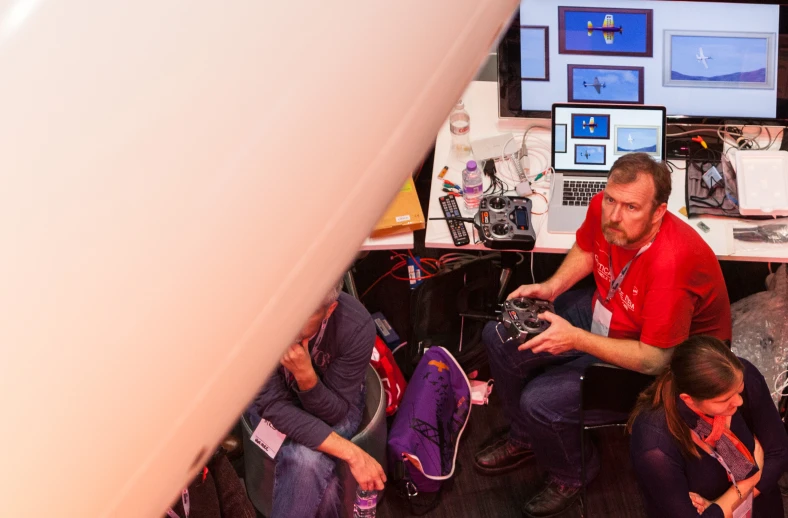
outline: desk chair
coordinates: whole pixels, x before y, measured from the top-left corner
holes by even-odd
[[[351,441],[373,457],[386,469],[387,422],[385,410],[387,401],[380,378],[374,369],[369,365],[366,375],[366,404],[358,431]],[[251,440],[252,429],[245,415],[242,419],[244,450],[245,475],[244,480],[249,498],[256,509],[262,514],[270,517],[273,499],[273,481],[275,462],[255,444]],[[351,517],[353,513],[353,506],[357,484],[347,464],[340,461],[337,468],[339,479],[343,489],[342,505],[345,512],[344,516]]]
[[[629,414],[634,407],[640,393],[654,381],[654,377],[602,363],[595,363],[588,366],[580,378],[580,392],[581,402],[580,411],[581,479],[583,483],[581,498],[581,514],[587,518],[590,514],[587,508],[586,451],[586,434],[588,430],[614,426],[622,427],[626,425],[626,419],[602,425],[592,426],[585,426],[585,412],[592,410],[609,410]]]

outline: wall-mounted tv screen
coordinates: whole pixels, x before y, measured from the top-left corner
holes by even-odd
[[[567,102],[664,105],[671,122],[714,123],[733,119],[788,120],[788,5],[755,3],[647,0],[573,1],[559,0],[522,0],[519,12],[500,44],[498,53],[500,117],[549,117],[552,103]]]

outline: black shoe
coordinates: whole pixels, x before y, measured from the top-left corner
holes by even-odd
[[[542,489],[523,506],[522,511],[525,516],[532,518],[545,518],[556,517],[568,510],[578,499],[582,488],[576,487],[565,486],[553,481],[547,481]]]
[[[513,471],[534,457],[533,450],[515,445],[508,441],[507,437],[503,437],[486,448],[478,452],[475,456],[475,467],[481,474],[488,475],[497,475]]]

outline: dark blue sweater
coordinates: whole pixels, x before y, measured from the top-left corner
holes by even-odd
[[[724,469],[717,460],[701,450],[699,458],[683,456],[677,443],[669,433],[663,409],[641,414],[634,423],[630,445],[632,461],[649,517],[654,518],[698,518],[723,518],[722,509],[714,503],[700,516],[689,499],[688,492],[695,492],[710,501],[717,499],[731,486]],[[731,420],[731,430],[752,453],[754,449],[754,436],[758,437],[764,451],[764,464],[760,481],[756,487],[761,493],[754,501],[753,516],[760,518],[783,518],[783,504],[777,481],[788,466],[788,435],[772,400],[765,379],[752,364],[742,359],[745,369],[743,403]],[[678,400],[680,410],[689,410],[682,401]]]
[[[345,418],[350,405],[358,404],[375,340],[375,326],[369,313],[360,302],[347,294],[340,293],[338,306],[328,320],[322,340],[315,351],[316,336],[311,340],[309,346],[318,380],[317,384],[308,391],[299,391],[295,381],[286,377],[281,365],[274,371],[247,411],[250,422],[254,428],[259,422],[261,416],[294,441],[313,449],[317,448],[328,436],[335,425]]]

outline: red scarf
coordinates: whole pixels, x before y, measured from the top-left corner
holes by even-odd
[[[691,434],[694,442],[705,452],[720,462],[727,472],[728,478],[734,485],[739,481],[751,476],[753,469],[758,470],[757,465],[750,451],[727,426],[726,417],[718,416],[712,418],[692,410],[699,418],[691,429]]]
[[[749,450],[727,426],[726,421],[726,417],[722,416],[716,416],[712,418],[704,414],[698,412],[693,410],[696,414],[707,423],[711,425],[712,429],[710,434],[702,439],[703,443],[709,447],[716,448],[717,443],[723,435],[736,447],[737,451],[743,455],[750,463],[755,464],[754,458]],[[692,435],[696,443],[699,441],[695,438],[700,436],[696,433]],[[698,444],[705,450],[703,445]]]

